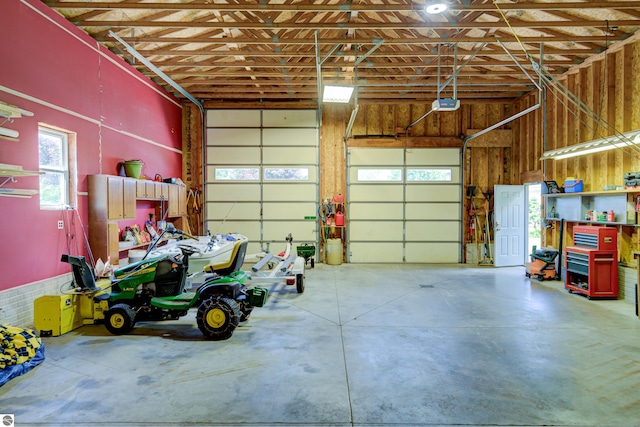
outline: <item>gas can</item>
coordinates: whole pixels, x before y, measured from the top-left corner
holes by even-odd
[[[607,222],[614,222],[615,216],[614,211],[612,210],[607,213]]]
[[[335,215],[335,225],[338,226],[344,226],[344,215],[341,211],[337,211]]]

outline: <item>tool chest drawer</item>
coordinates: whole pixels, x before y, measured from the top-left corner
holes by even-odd
[[[566,252],[567,271],[572,272],[588,275],[589,271],[589,255],[580,253],[570,252]]]

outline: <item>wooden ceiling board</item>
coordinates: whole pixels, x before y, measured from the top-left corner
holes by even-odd
[[[455,58],[457,67],[458,99],[514,99],[534,87],[512,57],[533,76],[531,60],[539,61],[542,48],[544,67],[556,77],[640,30],[640,1],[530,1],[448,0],[449,9],[441,14],[429,15],[424,10],[424,0],[356,0],[349,3],[339,0],[239,0],[91,1],[43,0],[46,4],[154,80],[160,82],[154,72],[133,59],[123,46],[108,34],[113,31],[179,85],[206,102],[221,102],[231,99],[247,103],[286,99],[312,105],[318,102],[318,67],[324,83],[331,81],[358,83],[358,101],[386,102],[435,99],[439,75],[441,84],[453,75]]]

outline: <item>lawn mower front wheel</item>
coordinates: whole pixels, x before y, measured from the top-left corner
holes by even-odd
[[[116,304],[108,310],[105,316],[105,326],[109,332],[116,335],[125,334],[129,332],[133,329],[135,322],[135,312],[128,304]]]
[[[205,337],[215,340],[222,340],[230,338],[240,321],[241,316],[239,303],[233,299],[217,296],[206,300],[199,306],[196,318],[198,327]]]

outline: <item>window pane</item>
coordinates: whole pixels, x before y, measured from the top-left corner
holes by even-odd
[[[247,180],[254,181],[259,181],[259,168],[215,168],[215,180],[224,180],[247,181]]]
[[[407,181],[421,182],[438,181],[452,181],[452,169],[407,169]]]
[[[59,170],[63,170],[65,165],[64,156],[64,139],[60,136],[47,133],[41,131],[39,134],[39,157],[40,167],[44,167]]]
[[[402,181],[402,173],[401,169],[358,169],[358,181]]]
[[[265,168],[265,180],[309,180],[309,168]]]
[[[48,172],[45,174],[40,176],[40,205],[55,206],[66,204],[65,196],[66,192],[66,184],[63,173]]]

